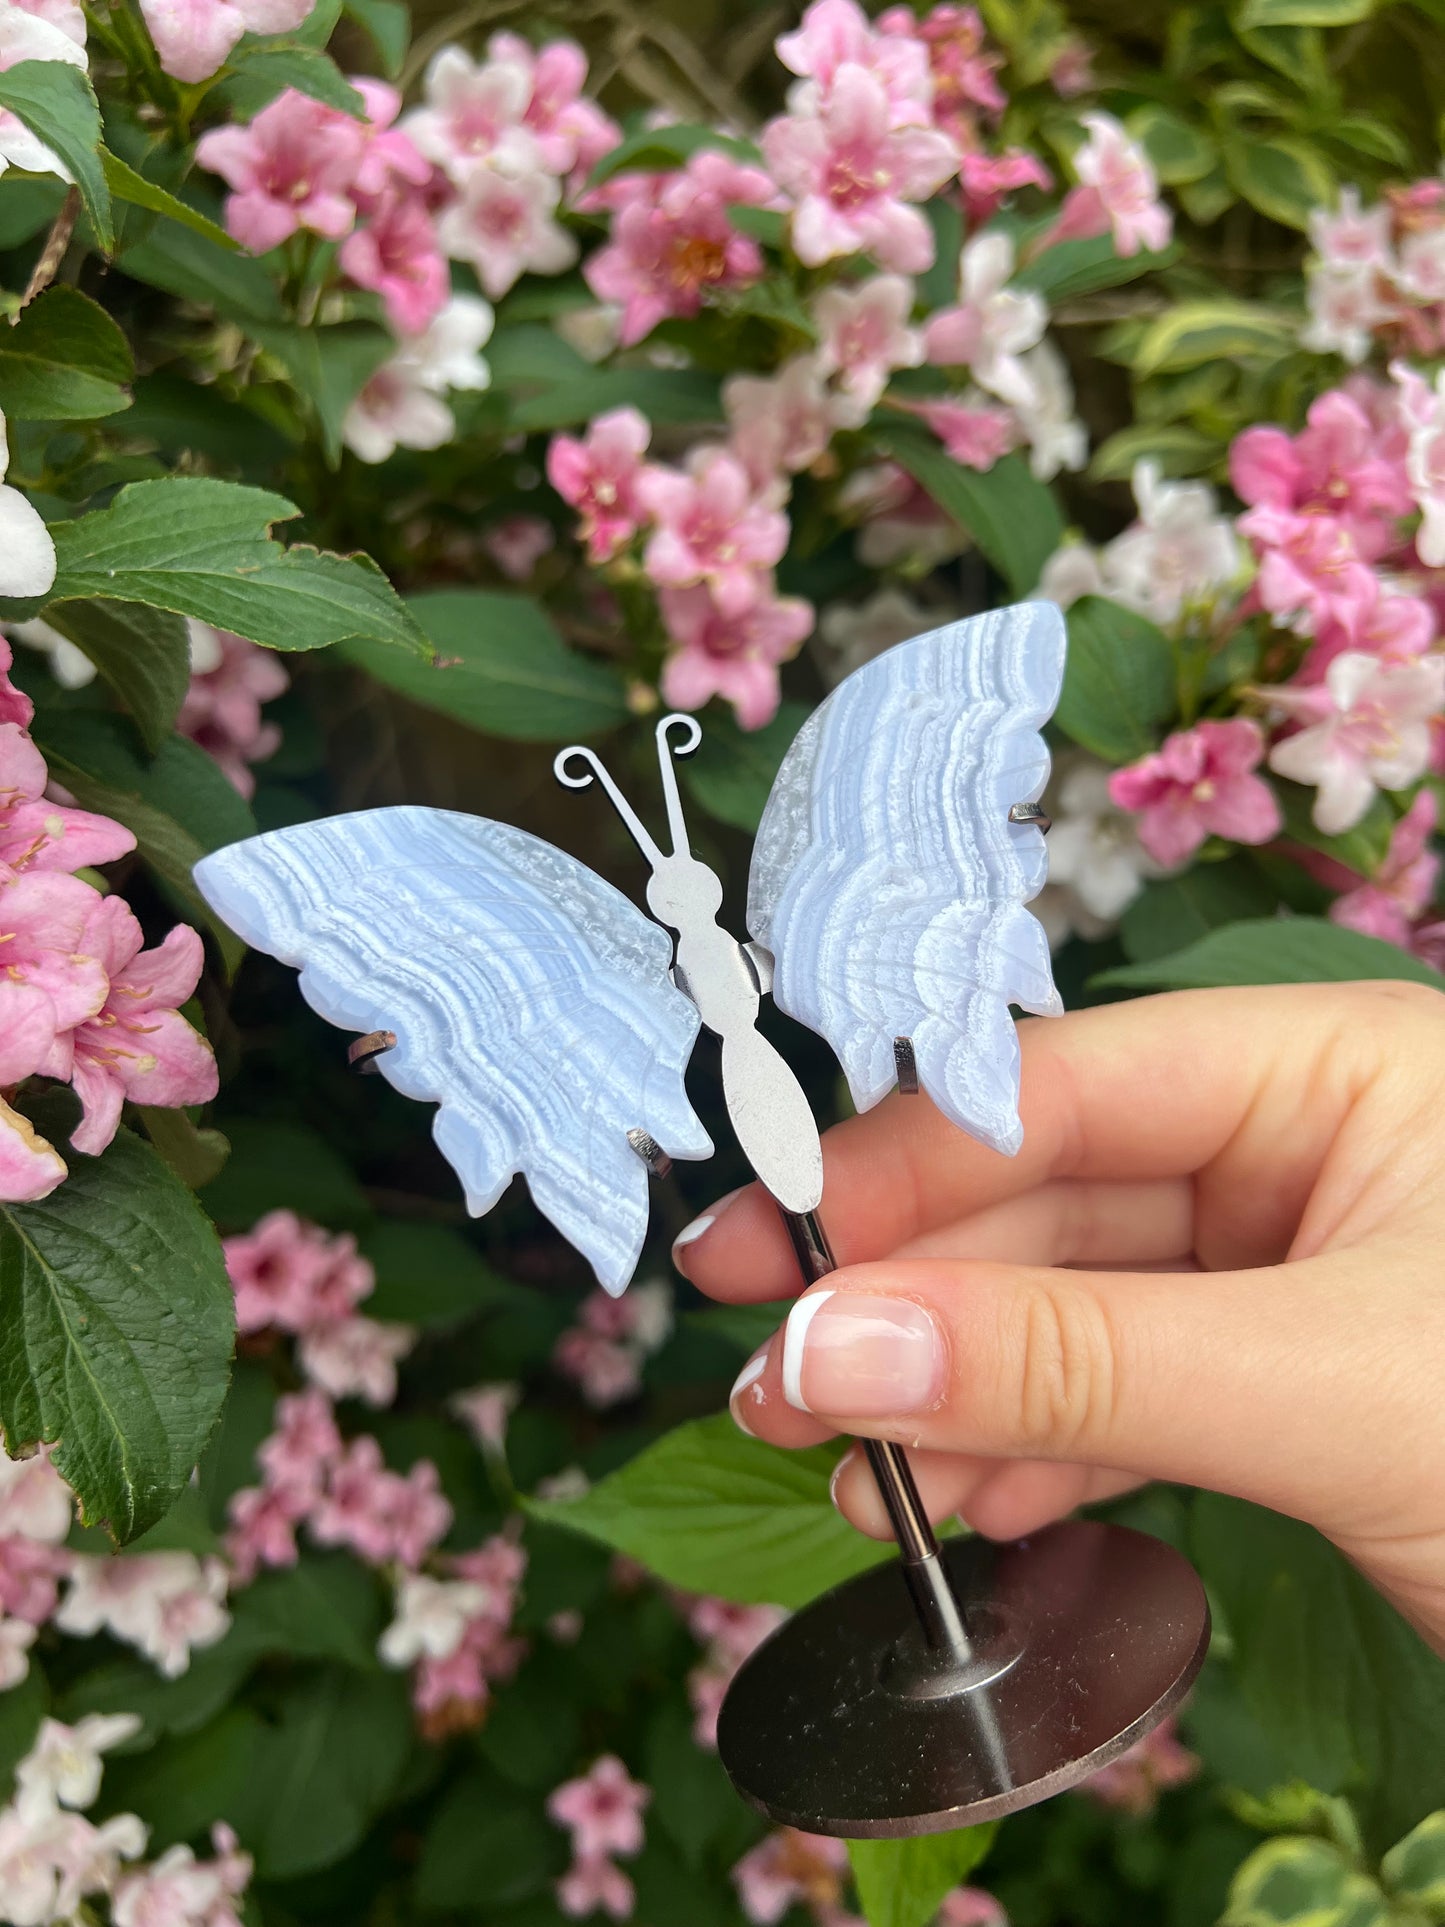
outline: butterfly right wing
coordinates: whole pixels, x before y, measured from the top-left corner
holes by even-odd
[[[642,1130],[673,1158],[704,1159],[714,1147],[687,1099],[683,1078],[699,1027],[698,1012],[670,980],[671,942],[635,905],[583,865],[540,839],[495,821],[425,807],[405,806],[354,813],[270,832],[220,850],[196,865],[196,881],[215,911],[248,943],[299,969],[302,994],[323,1018],[347,1030],[394,1030],[397,1046],[376,1060],[383,1076],[406,1095],[439,1104],[433,1135],[463,1183],[471,1214],[488,1211],[516,1172],[522,1172],[541,1211],[591,1262],[606,1290],[623,1291],[640,1254],[648,1222],[647,1170],[627,1135]]]

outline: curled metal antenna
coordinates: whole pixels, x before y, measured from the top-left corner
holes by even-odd
[[[693,716],[671,712],[658,721],[655,732],[659,764],[674,857],[688,854],[690,846],[682,809],[674,759],[691,755],[701,741],[703,731]],[[680,730],[686,740],[673,742],[673,737]]]
[[[622,821],[651,867],[655,868],[665,860],[663,854],[597,754],[590,747],[574,745],[560,751],[554,761],[554,773],[558,781],[568,788],[580,790],[589,787],[595,779],[600,782]]]

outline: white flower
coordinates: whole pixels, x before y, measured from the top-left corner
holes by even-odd
[[[67,689],[84,687],[94,680],[97,672],[93,664],[80,648],[39,617],[27,621],[6,625],[6,633],[12,640],[48,657],[50,673],[60,686]]]
[[[576,308],[557,316],[553,323],[554,330],[583,360],[595,364],[605,360],[618,346],[622,313],[621,304],[606,303]]]
[[[58,1805],[78,1809],[89,1808],[99,1793],[103,1770],[102,1753],[133,1737],[143,1724],[136,1714],[87,1715],[71,1727],[50,1717],[42,1721],[35,1743],[16,1769],[17,1799],[22,1808],[35,1812]]]
[[[881,587],[862,604],[834,603],[821,614],[818,627],[819,653],[824,654],[824,673],[830,683],[835,683],[888,649],[953,619],[951,613],[930,611],[894,585]]]
[[[1039,596],[1066,610],[1083,597],[1107,593],[1098,549],[1085,542],[1066,542],[1047,560],[1041,573],[1037,591]]]
[[[342,428],[343,441],[363,462],[378,463],[388,460],[398,446],[426,451],[442,446],[456,434],[456,419],[441,396],[447,389],[484,390],[491,382],[490,368],[479,351],[492,332],[494,317],[491,305],[476,296],[454,295],[424,332],[406,345],[370,378],[348,410]]]
[[[1018,408],[1027,407],[1034,400],[1031,376],[1019,356],[1039,343],[1048,320],[1047,305],[1037,292],[1011,290],[1006,286],[1014,271],[1013,241],[1003,233],[987,232],[966,243],[960,258],[958,306],[935,315],[925,329],[924,340],[929,360],[945,365],[966,365],[979,385]]]
[[[395,1400],[397,1385],[396,1363],[415,1346],[416,1329],[405,1324],[385,1323],[356,1315],[312,1327],[299,1341],[298,1359],[307,1378],[334,1398],[357,1395],[376,1407],[386,1407]]]
[[[85,1638],[103,1629],[146,1654],[166,1677],[176,1678],[188,1668],[192,1648],[214,1645],[227,1631],[231,1618],[224,1605],[227,1575],[223,1562],[178,1551],[105,1557],[76,1556],[67,1593],[52,1621],[61,1631]]]
[[[1352,186],[1342,187],[1337,209],[1314,208],[1309,215],[1308,228],[1312,244],[1321,261],[1333,269],[1369,269],[1392,270],[1390,230],[1392,213],[1384,200],[1363,211],[1358,190]]]
[[[1409,435],[1406,469],[1412,493],[1423,517],[1416,537],[1416,547],[1421,560],[1430,568],[1445,568],[1445,369],[1438,371],[1432,388],[1407,363],[1393,362],[1389,371],[1400,389],[1400,413]]]
[[[1074,933],[1093,940],[1106,934],[1137,895],[1146,879],[1159,873],[1138,843],[1134,818],[1112,801],[1108,789],[1109,767],[1081,752],[1068,752],[1057,761],[1044,804],[1053,819],[1048,841],[1049,885],[1031,907],[1044,923],[1055,946]]]
[[[26,1621],[0,1615],[0,1694],[27,1678],[29,1667],[29,1650],[37,1636],[38,1628]]]
[[[50,534],[40,514],[21,492],[3,483],[10,461],[4,417],[0,414],[0,595],[19,597],[43,595],[53,586],[56,573],[56,551]],[[9,151],[8,137],[0,126],[0,164]],[[21,163],[32,171],[47,171],[28,161]],[[55,29],[47,29],[57,34],[67,47],[74,44]],[[5,23],[0,14],[0,32]]]
[[[1230,519],[1219,512],[1215,495],[1206,483],[1163,481],[1156,463],[1142,460],[1134,467],[1133,488],[1139,511],[1139,521],[1103,549],[1100,560],[1106,594],[1163,626],[1176,622],[1190,603],[1208,599],[1235,580],[1241,566],[1241,550]]]
[[[1065,360],[1051,342],[1043,341],[1019,359],[1032,391],[1029,401],[1017,404],[1017,413],[1031,449],[1031,470],[1039,480],[1050,480],[1062,469],[1073,472],[1083,468],[1088,452],[1087,431],[1074,410],[1074,392]]]
[[[1336,268],[1324,263],[1312,263],[1307,277],[1306,298],[1309,319],[1300,334],[1301,345],[1315,353],[1336,354],[1353,365],[1361,363],[1369,353],[1373,331],[1390,317],[1390,309],[1380,300],[1376,270],[1356,267]]]
[[[65,63],[85,70],[87,63],[82,34],[80,45],[63,26],[4,0],[0,5],[0,72],[25,61]],[[11,111],[0,111],[0,174],[12,166],[30,173],[52,174],[69,183],[73,177],[58,155],[37,137]],[[41,590],[0,590],[2,594],[41,593]]]
[[[223,1921],[232,1911],[222,1907],[228,1893],[221,1871],[215,1864],[198,1862],[188,1845],[173,1846],[151,1866],[127,1874],[117,1884],[111,1907],[113,1927],[204,1927],[218,1912]]]
[[[74,1500],[70,1489],[50,1462],[48,1451],[43,1448],[25,1459],[10,1459],[0,1452],[0,1538],[16,1536],[57,1545],[66,1539],[74,1518]]]
[[[220,633],[211,625],[194,618],[186,618],[190,674],[195,676],[208,674],[219,668],[224,658],[224,648]]]
[[[476,1443],[484,1449],[503,1451],[509,1416],[521,1398],[521,1387],[512,1381],[479,1385],[455,1394],[448,1401],[449,1410],[467,1427]]]
[[[448,1658],[459,1646],[470,1622],[480,1616],[493,1603],[489,1588],[471,1581],[434,1579],[424,1574],[407,1574],[397,1588],[395,1617],[381,1635],[377,1652],[386,1665],[404,1669],[424,1656],[438,1660]]]
[[[586,1472],[579,1466],[573,1465],[539,1481],[535,1489],[535,1496],[541,1499],[564,1502],[584,1497],[592,1487]]]
[[[672,1331],[674,1320],[674,1304],[671,1284],[665,1279],[659,1278],[630,1286],[625,1300],[631,1314],[631,1336],[636,1345],[647,1355],[663,1347]]]

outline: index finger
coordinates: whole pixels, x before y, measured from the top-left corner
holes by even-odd
[[[1445,1026],[1445,999],[1405,984],[1295,986],[1179,992],[1021,1023],[1023,1148],[1014,1159],[995,1153],[952,1125],[926,1098],[894,1094],[866,1115],[848,1120],[825,1134],[823,1219],[840,1266],[886,1258],[911,1240],[1057,1178],[1196,1178],[1196,1251],[1215,1268],[1274,1261],[1285,1256],[1328,1148],[1350,1106],[1404,1026],[1428,1016]],[[754,1183],[690,1225],[674,1246],[674,1262],[695,1285],[716,1298],[755,1302],[791,1296],[800,1289],[797,1267],[776,1209],[763,1187]]]

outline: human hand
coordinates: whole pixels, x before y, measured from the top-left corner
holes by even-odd
[[[931,1518],[957,1514],[989,1537],[1012,1538],[1150,1477],[1216,1488],[1313,1523],[1445,1654],[1445,1102],[1445,996],[1409,983],[1186,991],[1022,1025],[1024,1149],[1010,1161],[960,1133],[927,1101],[896,1095],[826,1134],[823,1217],[841,1269],[807,1291],[736,1382],[731,1410],[745,1430],[782,1447],[808,1446],[841,1431],[904,1442]],[[678,1239],[674,1262],[704,1293],[736,1303],[795,1295],[797,1270],[774,1204],[757,1184],[730,1195]],[[860,1450],[843,1459],[833,1489],[838,1508],[862,1531],[885,1538],[887,1522]]]

